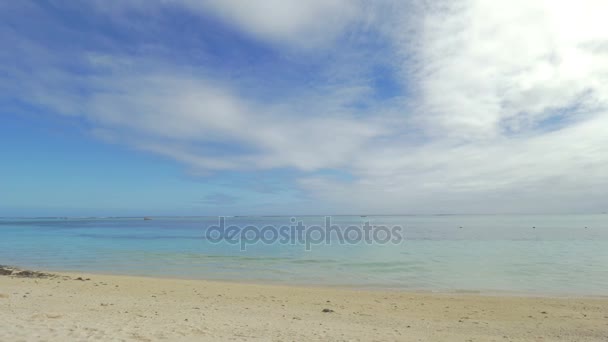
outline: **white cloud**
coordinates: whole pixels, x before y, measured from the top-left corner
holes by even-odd
[[[540,122],[556,115],[556,111],[574,106],[580,109],[570,114],[591,115],[593,107],[606,104],[608,89],[607,82],[608,58],[588,46],[600,46],[607,40],[608,25],[600,13],[608,12],[608,3],[601,1],[521,1],[499,2],[472,0],[456,2],[446,10],[427,14],[419,31],[422,46],[417,52],[422,68],[414,77],[421,94],[419,101],[425,117],[421,118],[433,133],[452,136],[461,139],[491,138],[509,132],[521,132],[531,129]]]
[[[329,43],[349,24],[359,16],[360,4],[358,0],[353,1],[345,0],[311,0],[307,1],[289,0],[248,1],[230,0],[209,0],[201,1],[185,0],[184,3],[197,10],[217,15],[228,23],[235,25],[258,38],[275,42],[281,42],[306,47],[312,47]]]
[[[349,103],[368,90],[362,89],[325,88],[323,96],[313,92],[296,95],[297,101],[289,98],[265,102],[238,95],[238,89],[223,82],[210,79],[206,76],[177,68],[157,65],[155,71],[138,70],[135,62],[128,63],[94,56],[91,63],[98,67],[101,60],[105,72],[93,76],[70,78],[68,73],[41,74],[39,79],[26,81],[19,85],[27,100],[52,109],[61,114],[82,116],[95,125],[94,134],[102,139],[170,157],[198,170],[247,170],[281,168],[292,168],[309,171],[350,165],[360,149],[376,137],[389,132],[389,126],[378,118],[355,118],[356,114],[348,109]],[[82,87],[89,89],[85,94],[75,95],[64,90]]]
[[[130,11],[136,11],[152,13],[157,15],[168,7],[180,7],[200,16],[205,20],[210,17],[215,17],[251,36],[262,41],[306,49],[327,46],[351,25],[365,17],[364,2],[360,0],[272,0],[256,1],[222,0],[136,0],[115,1],[93,0],[98,8],[116,17],[122,17]],[[127,22],[127,18],[120,18]]]
[[[362,159],[351,168],[357,180],[353,183],[315,177],[301,179],[302,185],[318,196],[337,205],[370,212],[542,212],[605,211],[603,195],[608,189],[608,183],[602,175],[608,172],[608,154],[601,152],[608,144],[608,57],[602,48],[608,43],[608,25],[601,14],[608,12],[608,3],[601,1],[517,1],[505,2],[483,1],[435,2],[433,7],[419,6],[420,17],[389,32],[396,46],[396,64],[402,73],[404,82],[414,88],[413,103],[408,111],[408,121],[428,136],[423,143],[412,144],[397,140],[391,145],[370,145]]]
[[[343,182],[328,178],[306,177],[301,180],[303,186],[324,200],[344,208],[352,208],[356,211],[392,213],[413,213],[464,212],[473,213],[496,212],[558,212],[603,211],[605,204],[604,194],[608,189],[608,181],[604,175],[608,167],[608,155],[602,151],[608,144],[608,135],[599,132],[608,128],[608,114],[569,128],[526,139],[504,139],[485,144],[469,144],[456,146],[440,141],[417,148],[398,146],[391,148],[375,148],[355,163],[351,170],[356,176],[356,182]]]
[[[327,60],[325,80],[308,88],[302,86],[265,99],[243,91],[238,79],[223,78],[204,71],[176,67],[160,62],[92,54],[89,66],[103,70],[93,76],[78,76],[49,65],[38,68],[35,79],[11,69],[12,78],[20,80],[2,89],[28,95],[27,100],[65,114],[84,116],[92,124],[97,137],[172,158],[199,172],[285,168],[309,172],[298,180],[298,185],[319,201],[319,208],[345,213],[358,211],[388,213],[427,212],[473,212],[604,211],[608,166],[608,72],[608,27],[602,15],[608,12],[607,1],[565,1],[519,0],[507,2],[472,0],[407,3],[386,1],[379,5],[340,1],[280,1],[254,2],[184,0],[172,3],[205,15],[213,15],[259,39],[288,49],[293,46],[309,48],[321,54],[331,50],[335,57]],[[332,47],[330,43],[352,24],[362,24],[391,43],[377,60],[372,52],[358,52],[351,46]],[[395,100],[374,99],[374,85],[361,70],[371,70],[376,63],[389,61],[407,93]],[[319,176],[315,170],[338,169],[353,174],[353,181]],[[129,5],[140,10],[151,3],[132,1]],[[99,3],[112,13],[122,10]],[[87,87],[85,95],[72,90]]]

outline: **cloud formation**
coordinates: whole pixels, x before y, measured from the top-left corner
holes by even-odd
[[[160,43],[135,46],[137,53],[85,50],[57,52],[21,31],[3,28],[3,38],[19,43],[13,51],[0,53],[1,61],[20,59],[19,63],[1,69],[7,77],[0,83],[5,96],[48,109],[57,114],[83,118],[92,126],[91,133],[100,139],[168,157],[203,175],[217,172],[285,169],[293,171],[294,186],[308,194],[319,208],[337,213],[538,212],[605,212],[608,164],[608,26],[601,14],[608,13],[606,1],[526,1],[496,2],[473,0],[425,2],[293,1],[240,2],[234,1],[129,1],[120,4],[96,1],[95,10],[123,30],[143,31],[164,16],[162,9],[172,8],[191,13],[200,21],[215,20],[268,48],[256,62],[271,54],[274,65],[240,63],[219,71],[204,63],[176,64],[168,57],[170,49]],[[154,14],[155,22],[131,23],[126,19],[134,13]],[[202,51],[199,59],[213,61],[212,51]],[[87,71],[75,70],[65,63],[66,58]]]
[[[559,120],[574,121],[590,118],[605,107],[607,98],[606,73],[608,65],[605,55],[596,49],[606,42],[606,25],[599,14],[608,9],[608,4],[600,1],[584,1],[575,3],[567,1],[518,1],[506,3],[495,3],[484,1],[467,1],[441,12],[428,15],[420,31],[423,46],[418,53],[423,67],[416,79],[421,91],[420,105],[424,108],[426,117],[440,133],[460,138],[469,137],[488,138],[540,129],[545,122],[559,116]]]

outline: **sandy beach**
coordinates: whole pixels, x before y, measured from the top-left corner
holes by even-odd
[[[48,277],[37,273],[4,270],[0,280],[0,341],[68,341],[91,340],[114,341],[303,341],[307,340],[322,341],[608,341],[608,298],[542,298],[461,294],[412,293],[396,291],[375,291],[335,288],[299,287],[191,280],[185,280],[87,274],[55,273]]]

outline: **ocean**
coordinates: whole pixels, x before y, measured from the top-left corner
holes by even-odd
[[[331,222],[343,231],[349,227],[362,227],[367,221],[372,226],[400,227],[401,240],[382,243],[360,239],[340,240],[330,235],[329,241],[318,239],[307,248],[305,244],[293,240],[294,230],[283,230],[280,236],[289,240],[248,240],[245,247],[225,240],[221,234],[210,235],[212,225],[219,226],[218,217],[154,217],[149,220],[135,218],[0,218],[0,264],[54,271],[77,271],[97,273],[304,285],[339,286],[372,289],[389,289],[419,291],[493,293],[502,294],[601,296],[608,295],[608,214],[592,215],[445,215],[423,216],[332,216]],[[290,227],[300,220],[305,227],[304,234],[317,224],[315,239],[327,220],[326,216],[285,216],[259,217],[225,217],[225,226]]]

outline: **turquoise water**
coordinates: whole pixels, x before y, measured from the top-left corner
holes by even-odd
[[[179,218],[169,217],[145,221],[139,218],[73,219],[0,219],[0,263],[30,268],[154,276],[300,284],[353,286],[357,287],[439,291],[468,291],[566,295],[608,295],[608,215],[602,215],[440,216],[333,216],[333,223],[341,226],[360,225],[367,221],[374,225],[402,226],[405,239],[401,244],[369,244],[341,245],[337,243],[313,245],[309,252],[300,244],[259,243],[242,252],[239,246],[226,243],[213,243],[204,237],[206,228],[219,222],[216,217]],[[240,226],[291,225],[290,217],[227,217],[227,224]],[[325,217],[297,217],[306,225],[323,224]]]

